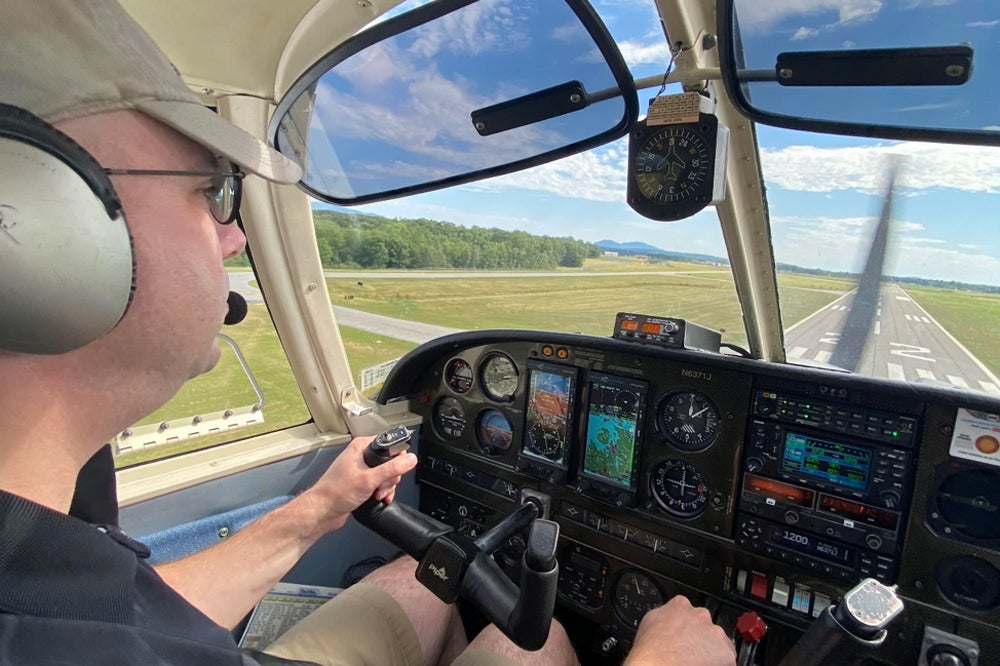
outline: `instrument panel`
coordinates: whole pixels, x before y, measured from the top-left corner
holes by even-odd
[[[1000,658],[1000,459],[955,455],[964,418],[1000,422],[1000,400],[954,390],[901,384],[821,370],[783,366],[705,352],[661,348],[624,340],[522,331],[485,332],[451,335],[416,349],[394,368],[379,400],[404,401],[423,419],[419,448],[422,510],[474,537],[512,511],[528,495],[538,498],[561,527],[558,614],[568,629],[577,623],[585,635],[600,637],[592,663],[615,663],[614,645],[627,646],[643,614],[679,593],[711,608],[721,624],[753,609],[773,627],[762,663],[775,663],[792,640],[824,609],[865,576],[898,585],[908,610],[873,663],[917,663],[927,627],[975,641],[980,652]],[[497,558],[518,556],[506,548]]]

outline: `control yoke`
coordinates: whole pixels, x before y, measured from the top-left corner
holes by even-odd
[[[547,639],[554,608],[558,578],[556,553],[559,531],[558,523],[538,518],[542,513],[536,502],[525,503],[500,523],[474,540],[457,533],[453,528],[401,503],[386,504],[372,497],[352,513],[356,520],[418,560],[416,578],[447,604],[462,598],[469,601],[518,646],[526,650],[536,650],[542,647]],[[408,449],[411,434],[405,427],[396,427],[379,434],[369,445],[363,455],[370,468],[379,465]],[[527,544],[522,561],[519,589],[506,575],[491,556],[512,535],[530,525]]]

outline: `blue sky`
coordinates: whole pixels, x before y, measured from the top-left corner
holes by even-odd
[[[891,274],[1000,285],[1000,197],[1000,149],[858,139],[757,127],[770,210],[776,260],[801,266],[840,270],[857,270],[873,220],[880,210],[882,182],[889,154],[905,156],[895,211],[895,249],[888,269]],[[495,227],[589,240],[643,241],[668,250],[725,255],[725,246],[713,208],[674,224],[649,221],[635,213],[624,203],[627,142],[623,141],[527,171],[446,190],[358,207],[362,211],[394,217],[424,217],[468,225]],[[945,11],[976,47],[975,80],[1000,81],[987,65],[992,46],[1000,44],[1000,5],[978,0],[805,0],[795,3],[748,0],[755,9],[744,30],[767,30],[788,42],[780,50],[830,49],[831,40],[846,43],[869,33],[878,20],[892,20],[899,34],[914,34],[926,40],[919,27]],[[651,0],[606,0],[595,2],[637,78],[662,73],[669,55]],[[640,91],[641,109],[655,91]],[[975,122],[984,127],[995,123],[977,116]],[[949,36],[936,44],[963,41]]]

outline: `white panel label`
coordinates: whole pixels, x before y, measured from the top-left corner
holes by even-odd
[[[955,457],[973,460],[993,465],[1000,466],[1000,415],[960,408],[957,414],[950,450],[950,454]]]
[[[363,392],[372,387],[383,382],[387,377],[399,359],[397,358],[362,370],[360,374],[361,384],[360,389]]]

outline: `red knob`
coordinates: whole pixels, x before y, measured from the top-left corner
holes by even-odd
[[[767,626],[763,619],[755,612],[751,611],[747,611],[740,616],[736,623],[736,629],[742,639],[746,642],[757,643],[763,638],[767,631]]]

